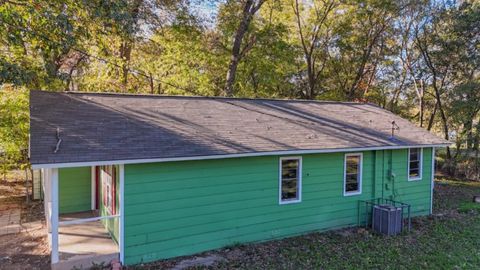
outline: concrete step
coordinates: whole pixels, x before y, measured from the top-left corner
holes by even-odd
[[[70,270],[74,268],[77,269],[90,269],[94,265],[109,265],[114,260],[119,260],[119,256],[118,252],[113,254],[91,255],[76,255],[52,265],[51,270]]]

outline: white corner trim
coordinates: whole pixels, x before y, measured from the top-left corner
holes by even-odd
[[[407,167],[407,175],[408,181],[418,181],[422,180],[423,172],[423,148],[419,147],[412,147],[412,148],[408,148]],[[420,176],[411,178],[410,175],[410,153],[411,149],[413,148],[417,148],[420,150],[419,165],[419,175]]]
[[[124,266],[124,261],[125,253],[124,255],[125,245],[125,229],[124,231],[125,226],[124,221],[125,223],[124,208],[124,188],[125,174],[124,165],[120,163],[119,168],[119,187],[120,185],[119,192],[120,212],[119,233],[119,247],[120,257],[120,261]]]
[[[344,165],[343,184],[343,195],[346,196],[351,196],[358,195],[362,194],[363,178],[363,153],[348,153],[344,155]],[[351,157],[349,156],[358,156],[360,157],[359,166],[359,187],[358,191],[348,192],[346,190],[346,181],[347,161],[347,157]]]
[[[247,157],[268,156],[279,156],[313,154],[327,153],[356,152],[362,151],[385,150],[406,149],[411,148],[434,147],[445,147],[451,144],[432,144],[430,145],[419,145],[397,146],[384,146],[368,147],[346,148],[321,149],[301,150],[270,151],[235,154],[212,155],[204,156],[191,156],[185,157],[163,158],[137,159],[116,160],[98,161],[79,162],[57,163],[32,164],[32,169],[51,168],[79,167],[92,166],[127,164],[153,163],[162,162],[185,161],[218,159]]]
[[[287,157],[283,157],[279,158],[279,183],[278,187],[279,187],[278,195],[279,205],[298,203],[302,201],[302,173],[303,175],[302,168],[302,157],[300,156],[289,156]],[[298,181],[297,179],[298,193],[298,199],[292,200],[282,200],[282,161],[284,161],[285,160],[298,160],[298,169],[297,173]]]
[[[430,202],[430,214],[434,213],[433,212],[433,199],[434,191],[435,167],[435,147],[432,147],[432,152],[431,177],[431,185]]]

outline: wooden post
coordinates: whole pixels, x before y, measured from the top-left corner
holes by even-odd
[[[52,264],[57,263],[59,260],[59,219],[59,208],[58,181],[59,183],[58,174],[58,169],[54,167],[51,171],[51,230],[51,260]]]
[[[26,199],[26,203],[29,204],[30,202],[29,186],[28,183],[28,168],[25,168],[25,183]]]

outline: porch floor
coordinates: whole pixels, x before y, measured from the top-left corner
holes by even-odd
[[[80,224],[59,226],[59,257],[60,261],[56,264],[55,269],[67,269],[89,267],[94,263],[98,264],[103,263],[108,264],[111,260],[119,258],[119,252],[117,244],[111,238],[101,221],[93,221]],[[60,221],[67,221],[80,218],[89,218],[97,215],[92,211],[77,213],[60,215]]]

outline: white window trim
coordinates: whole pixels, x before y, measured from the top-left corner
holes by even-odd
[[[302,201],[302,157],[300,156],[291,156],[287,157],[281,157],[279,160],[279,190],[278,194],[279,202],[280,205],[296,203],[298,203]],[[298,199],[294,200],[283,200],[282,202],[282,161],[284,161],[285,160],[298,160],[298,170],[297,174],[298,180]]]
[[[344,166],[343,185],[343,195],[346,196],[351,196],[358,195],[362,194],[363,176],[363,153],[349,153],[344,155]],[[351,156],[358,156],[360,157],[359,172],[359,189],[358,191],[348,192],[346,190],[346,180],[347,162],[347,158]]]
[[[416,149],[420,149],[419,166],[419,175],[420,176],[411,178],[410,175],[410,150],[413,148],[409,148],[408,151],[408,158],[407,173],[408,181],[418,181],[422,179],[423,171],[423,148],[414,148]]]

